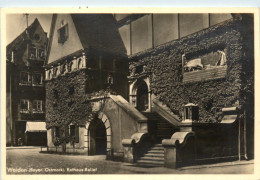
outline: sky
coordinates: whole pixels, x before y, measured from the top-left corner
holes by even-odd
[[[26,20],[26,16],[23,14],[8,14],[6,17],[6,41],[7,45],[11,42],[25,30],[27,25]],[[48,36],[49,36],[50,27],[51,23],[52,14],[29,14],[28,19],[28,25],[32,24],[35,19],[38,18],[39,21],[45,32],[47,32]]]

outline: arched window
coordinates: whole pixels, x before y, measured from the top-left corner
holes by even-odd
[[[54,75],[52,76],[57,77],[58,75],[58,68],[56,68],[58,67],[54,68]]]
[[[65,73],[65,67],[66,69],[65,64],[62,64],[60,67],[60,73],[63,74]]]
[[[72,70],[73,62],[71,61],[68,65],[68,72],[71,72]]]
[[[82,60],[81,57],[78,61],[78,69],[82,68]]]
[[[51,79],[52,77],[52,73],[50,69],[48,73],[48,78]]]
[[[107,84],[108,84],[112,85],[113,83],[113,77],[110,73],[107,78]]]
[[[148,87],[145,81],[143,80],[139,80],[139,82],[138,80],[134,86],[132,95],[133,93],[134,97],[133,95],[133,100],[134,100],[136,104],[136,108],[141,111],[145,111],[149,109],[149,104],[148,91]]]

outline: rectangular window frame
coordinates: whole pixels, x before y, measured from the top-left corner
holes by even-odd
[[[19,85],[31,85],[31,82],[30,73],[25,71],[21,71],[23,72],[20,72],[20,81]],[[27,74],[27,80],[22,80],[22,74]]]
[[[21,99],[20,102],[20,112],[23,113],[29,113],[30,107],[29,100],[27,99]],[[25,109],[21,108],[23,107],[22,102],[26,107],[26,102],[27,104],[27,108],[23,108]]]
[[[63,44],[67,41],[69,35],[68,30],[69,32],[68,28],[68,24],[66,24],[64,25],[57,30],[58,36],[58,43]]]
[[[75,138],[75,143],[79,143],[79,126],[77,125],[72,124],[70,125],[69,126],[69,134],[70,138],[74,138],[73,137]],[[73,129],[75,130],[72,130]]]
[[[44,60],[45,58],[45,50],[40,48],[38,48],[37,57],[39,60]]]
[[[41,100],[34,100],[33,103],[33,113],[42,113],[43,111],[43,101]]]
[[[59,138],[60,138],[60,128],[58,127],[54,127],[54,137]]]
[[[38,73],[36,72],[32,74],[32,85],[35,86],[42,86],[43,84],[43,77],[42,73]],[[39,84],[35,83],[35,75],[40,75],[41,77],[40,83]]]
[[[33,46],[33,47],[30,48],[30,57],[29,55],[30,59],[35,60],[37,60],[38,56],[38,49],[37,48]],[[33,51],[35,51],[35,54],[33,54]]]

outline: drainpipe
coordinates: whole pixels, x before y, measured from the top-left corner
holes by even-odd
[[[241,134],[240,130],[241,132],[240,128],[241,126],[241,122],[239,121],[241,121],[239,117],[238,122],[239,120],[238,131],[238,157],[240,162],[241,160],[241,145],[240,142],[241,144],[240,138]]]
[[[14,145],[13,140],[13,119],[12,106],[13,102],[12,104],[12,77],[11,73],[12,75],[12,69],[11,71],[10,69],[10,75],[9,84],[9,88],[10,92],[9,94],[10,102],[9,107],[10,105],[9,109],[10,107],[10,128],[11,142],[11,146],[12,146]],[[11,65],[10,68],[11,69],[13,67]]]
[[[246,122],[247,124],[246,117],[246,110],[244,110],[244,157],[247,161],[248,159],[247,152],[247,148],[246,141],[247,143],[246,138],[247,140],[246,135]]]

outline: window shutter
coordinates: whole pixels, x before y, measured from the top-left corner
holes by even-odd
[[[58,29],[58,34],[57,32],[58,36],[58,43],[62,43],[61,42],[60,29]]]
[[[79,143],[79,126],[75,126],[75,139],[76,143]]]
[[[69,36],[68,31],[68,24],[66,24],[64,28],[65,28],[65,36],[64,40],[65,42],[68,38],[68,34]]]

